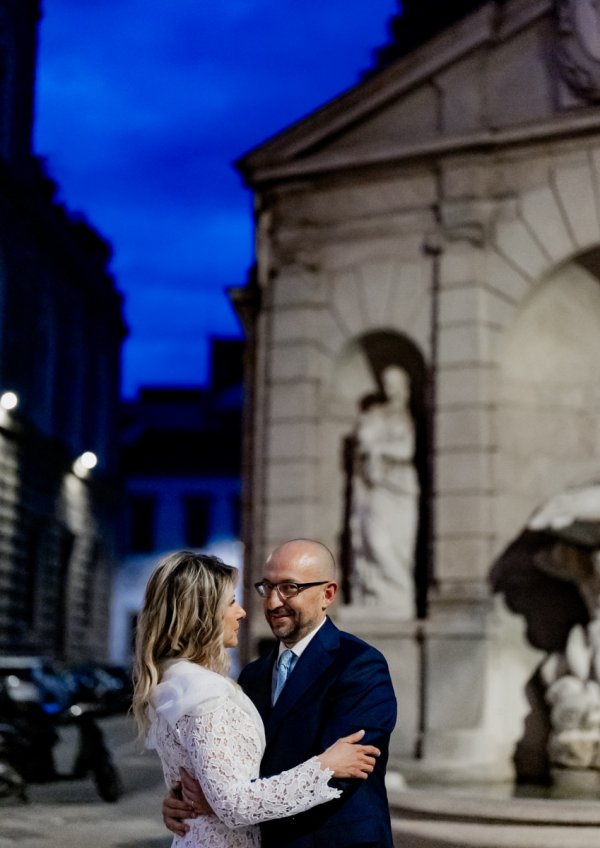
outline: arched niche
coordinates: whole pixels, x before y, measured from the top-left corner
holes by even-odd
[[[427,589],[430,580],[430,569],[428,552],[430,484],[429,457],[429,415],[427,411],[428,370],[422,353],[407,336],[392,330],[375,330],[350,340],[341,351],[334,363],[329,388],[329,444],[338,444],[339,472],[336,478],[340,530],[337,539],[337,551],[343,571],[342,589],[346,600],[350,599],[348,572],[350,469],[348,447],[360,406],[367,398],[383,397],[381,374],[390,365],[398,366],[408,373],[411,388],[410,406],[416,432],[416,464],[420,487],[419,522],[415,568],[416,603],[418,616],[425,617]]]
[[[600,469],[600,379],[597,374],[600,356],[600,249],[594,249],[560,266],[536,285],[521,304],[499,350],[499,379],[495,417],[496,443],[496,537],[500,548],[516,536],[537,504],[577,481],[588,478]]]

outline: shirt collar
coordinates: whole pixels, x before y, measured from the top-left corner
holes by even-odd
[[[300,657],[311,641],[327,620],[326,617],[321,623],[298,642],[290,648],[297,657]],[[278,661],[281,655],[281,654],[286,648],[283,642],[279,642]]]

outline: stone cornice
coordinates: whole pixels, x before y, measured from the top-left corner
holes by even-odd
[[[490,152],[505,147],[555,141],[600,132],[600,110],[577,116],[571,114],[544,121],[498,129],[488,129],[466,134],[435,137],[414,142],[384,145],[366,150],[332,150],[313,156],[308,159],[267,164],[254,170],[252,176],[252,186],[257,188],[270,183],[308,178],[313,175],[332,174],[351,170],[398,163],[403,161],[436,159],[443,156]]]
[[[495,4],[490,2],[386,69],[349,90],[246,154],[235,163],[250,187],[263,182],[268,172],[268,179],[276,178],[281,170],[282,176],[293,175],[296,166],[299,174],[324,171],[319,162],[323,156],[310,154],[348,128],[368,119],[369,115],[379,110],[417,86],[425,83],[445,68],[483,45],[508,38],[553,8],[552,0],[530,0],[526,3],[514,1],[508,4],[508,14],[498,21]],[[296,158],[311,155],[310,161],[294,162]],[[375,152],[375,161],[381,161],[380,152]],[[336,154],[332,151],[328,156],[335,160]],[[422,147],[421,142],[415,142],[414,147]],[[423,146],[432,143],[425,139]]]

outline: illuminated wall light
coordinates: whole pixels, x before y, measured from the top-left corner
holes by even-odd
[[[86,450],[79,458],[83,467],[88,470],[93,469],[97,464],[98,460],[96,455],[92,452]]]
[[[98,464],[98,458],[92,451],[86,451],[79,456],[75,461],[73,465],[73,472],[79,477],[83,478],[88,476],[90,471]]]
[[[14,392],[10,391],[5,391],[0,397],[0,407],[5,410],[10,411],[15,409],[18,405],[18,396]]]

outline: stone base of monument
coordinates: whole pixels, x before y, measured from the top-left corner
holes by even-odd
[[[334,613],[337,624],[379,648],[387,658],[398,702],[398,721],[391,740],[389,767],[404,774],[410,784],[413,771],[419,774],[419,782],[463,783],[465,778],[495,782],[514,780],[513,755],[528,707],[525,691],[527,680],[541,656],[540,652],[531,652],[524,647],[521,630],[513,632],[514,616],[506,622],[487,598],[480,603],[425,620],[400,620],[393,610],[382,608],[339,607]]]
[[[596,848],[600,843],[600,806],[597,802],[554,800],[538,798],[491,797],[472,788],[469,794],[461,792],[438,792],[427,790],[389,791],[394,843],[399,848],[516,848]],[[500,787],[499,792],[508,791],[508,787]]]
[[[341,607],[333,613],[337,624],[379,648],[387,657],[399,704],[399,721],[392,738],[387,782],[395,844],[400,848],[584,848],[597,848],[600,844],[600,777],[597,773],[575,774],[573,770],[555,775],[553,787],[515,787],[508,757],[486,753],[498,747],[499,730],[508,727],[496,720],[478,726],[470,717],[470,702],[480,701],[482,692],[490,690],[489,668],[503,670],[499,684],[510,688],[506,681],[521,688],[537,655],[530,656],[519,674],[507,675],[503,655],[494,642],[493,631],[476,616],[462,616],[457,625],[452,621],[437,622],[399,621],[393,611]],[[519,639],[507,640],[512,652],[519,655]],[[466,728],[457,728],[461,703]],[[472,638],[481,630],[487,637],[484,641]],[[507,645],[505,628],[499,645]],[[425,715],[423,698],[431,699]],[[444,727],[444,715],[451,718]]]
[[[550,791],[552,798],[561,799],[591,799],[600,800],[600,772],[594,769],[576,768],[553,768],[551,772],[552,786]]]

